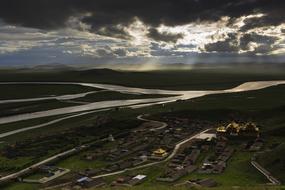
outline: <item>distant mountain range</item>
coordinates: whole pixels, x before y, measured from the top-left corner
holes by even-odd
[[[56,63],[50,64],[44,64],[33,66],[4,67],[0,67],[0,69],[15,69],[25,71],[31,70],[40,72],[43,71],[83,71],[87,74],[96,70],[97,74],[113,74],[117,71],[135,71],[168,70],[186,70],[205,69],[214,70],[233,69],[239,71],[274,72],[285,72],[285,63],[232,63],[228,64],[224,63],[203,63],[189,64],[179,63],[163,64],[159,64],[155,63],[155,64],[150,63],[144,64],[126,64],[122,63],[112,64],[98,64],[94,65],[86,64],[71,65]]]

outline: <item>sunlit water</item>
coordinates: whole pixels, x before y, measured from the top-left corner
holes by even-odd
[[[183,99],[190,99],[212,94],[219,94],[237,92],[256,90],[278,85],[285,84],[285,81],[257,81],[255,82],[247,82],[240,85],[234,88],[225,90],[198,91],[181,91],[167,90],[151,89],[135,88],[116,85],[99,84],[89,83],[80,83],[58,82],[26,82],[0,83],[0,84],[65,84],[69,84],[93,87],[98,88],[124,93],[145,94],[178,95],[176,96],[161,98],[136,99],[130,100],[117,100],[96,102],[83,105],[67,107],[32,113],[18,115],[0,118],[0,124],[2,124],[25,120],[57,115],[87,111],[118,107],[126,107],[137,108],[147,106],[172,102]],[[71,96],[81,96],[85,94],[77,94],[75,95],[68,95]],[[32,101],[39,98],[30,98],[29,101]],[[73,97],[70,98],[73,99]]]

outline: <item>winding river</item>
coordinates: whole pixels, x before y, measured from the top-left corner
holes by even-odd
[[[136,108],[158,104],[173,102],[179,100],[190,99],[212,94],[220,94],[227,93],[248,91],[257,90],[265,88],[282,84],[285,84],[285,81],[257,81],[255,82],[247,82],[240,85],[234,88],[225,90],[197,91],[178,91],[170,90],[148,89],[128,87],[116,85],[89,83],[63,82],[10,82],[0,83],[0,84],[43,84],[41,85],[50,84],[55,84],[78,85],[92,87],[97,88],[124,93],[143,94],[150,94],[173,95],[178,95],[174,96],[161,98],[136,99],[128,100],[121,100],[103,101],[91,103],[83,105],[74,106],[55,109],[31,113],[5,117],[0,118],[0,124],[15,122],[25,120],[58,115],[74,113],[96,110],[106,109],[110,109],[116,107],[125,107]],[[80,94],[70,95],[66,96],[65,95],[66,99],[73,99],[77,97],[81,97],[86,95],[86,93],[82,93]],[[30,98],[26,101],[38,101],[40,98]],[[64,96],[59,96],[57,97],[51,97],[54,98],[64,98]],[[11,102],[18,100],[9,100]],[[94,93],[93,91],[87,93]]]

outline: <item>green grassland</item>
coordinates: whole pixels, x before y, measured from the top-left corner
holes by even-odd
[[[274,143],[281,143],[284,139],[281,133],[276,132],[284,129],[285,118],[283,117],[285,112],[284,107],[283,95],[285,92],[285,85],[278,86],[256,91],[206,96],[187,101],[168,104],[164,106],[153,106],[149,108],[134,109],[122,109],[118,111],[114,111],[109,115],[119,120],[124,120],[134,118],[140,113],[149,113],[156,114],[152,117],[158,118],[161,115],[178,115],[181,117],[186,116],[196,118],[208,119],[213,121],[230,120],[236,117],[257,121],[262,126],[262,135],[269,144],[274,141]],[[231,160],[225,172],[221,175],[208,175],[195,173],[181,179],[181,181],[194,178],[202,178],[209,177],[214,179],[223,186],[218,188],[225,189],[229,189],[233,186],[240,186],[244,189],[245,185],[249,189],[266,189],[266,187],[258,186],[258,184],[264,184],[268,181],[249,164],[252,153],[241,152],[237,152]],[[154,186],[159,187],[158,189],[165,189],[169,188],[169,184],[162,184],[155,181],[156,177],[160,175],[164,168],[164,164],[137,171],[132,174],[141,173],[148,175],[148,180],[139,187],[133,189],[138,189],[143,188],[150,189]],[[95,168],[100,167],[102,163],[96,162],[81,161],[80,156],[74,156],[60,162],[59,166],[75,169],[76,171],[84,169],[90,166]],[[282,177],[284,173],[281,168],[275,173],[277,177]],[[266,168],[270,169],[274,160],[266,161],[270,164],[263,164]],[[278,153],[278,149],[274,157],[278,159],[283,155]],[[116,176],[105,179],[111,182]],[[271,156],[265,155],[267,158]],[[249,97],[256,97],[254,98],[247,98]],[[274,167],[281,167],[279,165]]]
[[[252,153],[244,152],[236,152],[233,156],[228,162],[228,166],[225,171],[221,175],[213,174],[197,174],[199,173],[195,172],[192,174],[181,179],[180,182],[186,181],[188,179],[198,179],[209,178],[213,179],[223,186],[252,186],[260,184],[264,184],[268,182],[267,181],[265,177],[261,174],[250,164],[250,160],[252,156]]]
[[[55,134],[60,131],[63,131],[67,129],[72,129],[75,125],[75,127],[82,126],[86,122],[90,122],[90,120],[95,119],[94,116],[87,115],[85,116],[81,116],[76,122],[72,119],[68,122],[66,121],[62,121],[53,125],[42,128],[36,129],[32,131],[28,131],[1,138],[1,142],[0,146],[1,152],[8,144],[14,144],[18,142],[23,141],[42,136]],[[23,156],[18,159],[9,159],[5,157],[1,154],[0,157],[0,171],[2,174],[6,171],[16,171],[22,168],[30,165],[35,161],[35,157],[33,157],[33,152],[37,152],[37,147],[39,151],[41,148],[45,150],[49,147],[43,147],[39,144],[35,143],[30,148],[30,150],[26,150],[32,155],[29,157]],[[47,117],[39,119],[35,119],[24,121],[11,123],[7,124],[1,124],[0,129],[1,133],[9,131],[32,126],[48,122],[66,116],[57,116]],[[47,157],[61,151],[62,150],[57,148],[50,151],[45,157]],[[54,146],[53,143],[57,144],[60,142],[54,142],[50,141],[47,143],[51,143],[50,146]],[[74,144],[70,144],[69,146],[60,148],[73,148]],[[71,126],[69,122],[74,123],[75,124]]]
[[[37,190],[39,189],[39,185],[37,184],[30,184],[26,183],[14,182],[16,183],[12,183],[4,187],[2,187],[6,190]]]
[[[28,131],[2,138],[2,140],[6,142],[13,143],[19,140],[19,139],[23,140],[30,139],[34,137],[45,135],[51,135],[59,133],[63,131],[84,126],[86,124],[92,124],[97,118],[92,114],[87,114],[89,115],[85,115],[74,118],[67,119],[51,125],[33,130],[32,132]],[[4,124],[5,129],[7,127],[15,125],[20,126],[16,128],[22,128],[32,126],[36,123],[38,124],[38,123],[36,119],[34,120],[29,120],[25,121],[17,122],[9,124]],[[49,117],[52,118],[47,121],[47,122],[53,120],[53,118],[59,118],[59,116],[55,117]],[[26,124],[22,125],[23,122]],[[40,123],[44,123],[46,122],[42,122]],[[65,116],[60,116],[63,117]]]
[[[273,130],[276,128],[283,128],[285,127],[282,123],[284,120],[283,116],[285,111],[284,109],[285,103],[284,95],[285,91],[285,85],[279,85],[279,86],[253,91],[223,94],[210,95],[184,101],[180,101],[166,104],[162,106],[158,105],[137,109],[122,109],[118,112],[114,112],[113,117],[117,117],[125,120],[131,116],[134,117],[142,113],[148,113],[154,115],[152,116],[163,114],[175,114],[183,117],[183,115],[217,121],[233,119],[236,116],[245,116],[250,119],[260,121],[265,126],[264,130]]]
[[[100,161],[101,160],[87,161],[82,159],[82,157],[85,152],[82,154],[76,155],[70,157],[55,164],[58,166],[64,168],[71,169],[71,170],[76,172],[91,168],[94,169],[99,168],[97,169],[102,168],[107,165],[106,162]]]
[[[178,115],[191,115],[194,117],[201,117],[209,119],[221,120],[228,119],[236,114],[237,115],[242,115],[257,121],[262,124],[263,130],[272,133],[281,134],[275,131],[284,130],[284,117],[283,119],[285,102],[284,104],[283,94],[285,93],[285,89],[284,85],[273,87],[262,90],[247,92],[206,96],[187,101],[168,104],[163,107],[161,106],[153,106],[149,108],[134,109],[122,109],[118,111],[111,111],[103,113],[98,113],[94,115],[102,114],[106,114],[114,118],[121,120],[125,120],[130,118],[134,118],[141,113],[150,113],[154,114],[165,113],[174,113]],[[94,113],[89,115],[67,120],[42,129],[33,130],[33,133],[25,132],[14,136],[8,137],[5,140],[13,142],[13,139],[24,139],[33,137],[36,134],[54,133],[71,128],[94,122],[97,117],[93,117]],[[24,122],[28,124],[29,120]],[[255,97],[250,99],[247,97]],[[14,126],[14,124],[9,126]]]
[[[46,117],[38,119],[24,120],[24,121],[9,123],[5,124],[1,124],[0,127],[0,133],[10,132],[8,131],[10,131],[19,129],[29,127],[36,125],[42,124],[59,118],[61,117],[65,117],[62,115],[60,116],[56,116]]]
[[[257,158],[258,162],[263,166],[269,170],[274,176],[278,176],[280,180],[284,183],[285,183],[285,160],[284,156],[285,146],[284,141],[278,145],[277,146],[277,147],[272,150],[268,152],[261,153]]]
[[[105,137],[109,134],[125,133],[129,128],[138,126],[141,122],[135,119],[131,120],[112,120],[103,125],[97,124],[99,125],[93,124],[100,119],[98,115],[90,114],[81,116],[68,119],[43,128],[35,129],[32,132],[28,131],[5,137],[0,140],[4,143],[0,146],[1,153],[0,158],[0,173],[11,172],[16,171],[22,168],[27,167],[32,164],[56,154],[83,144],[94,142]],[[19,144],[20,142],[24,142],[24,145],[18,146],[18,148],[9,148],[9,145]],[[4,157],[3,152],[9,152],[10,158]],[[82,163],[83,167],[87,167],[88,163]],[[76,159],[78,164],[80,163],[80,159]],[[23,122],[16,124],[19,125],[23,125]],[[28,125],[28,121],[25,121],[25,125]],[[73,159],[68,163],[72,163],[75,159]],[[93,163],[94,166],[101,163]],[[16,153],[17,157],[13,157]],[[50,117],[45,119],[51,119]],[[64,162],[63,165],[67,165]],[[75,167],[81,167],[79,165]]]
[[[54,81],[90,82],[123,85],[135,87],[154,88],[166,89],[187,90],[225,89],[231,88],[245,82],[263,80],[278,80],[285,79],[285,72],[281,71],[277,73],[269,72],[265,70],[262,72],[255,72],[254,70],[248,71],[240,71],[233,69],[221,69],[217,70],[211,69],[203,69],[168,71],[131,72],[129,71],[115,71],[107,69],[93,69],[95,70],[77,71],[63,71],[53,72],[49,71],[37,72],[30,70],[24,72],[15,70],[8,71],[6,70],[0,70],[0,81]]]
[[[3,138],[2,139],[3,141],[12,143],[19,140],[23,140],[30,139],[34,137],[45,135],[52,135],[61,133],[63,131],[69,131],[80,129],[85,130],[86,126],[89,130],[93,129],[95,134],[95,132],[104,136],[110,133],[104,134],[103,131],[100,133],[91,127],[98,121],[99,116],[110,118],[113,114],[117,112],[117,111],[110,110],[105,112],[92,113],[80,116],[67,119],[53,124],[42,128],[35,129],[31,131],[27,131]],[[131,118],[127,120],[122,120],[118,118],[114,118],[110,125],[106,125],[105,128],[111,131],[113,130],[114,132],[125,129],[128,129],[136,126],[137,125],[131,126],[127,126],[131,123],[137,124],[142,123],[135,118]],[[66,117],[64,116],[55,116],[51,117],[43,118],[42,122],[40,122],[36,119],[24,121],[17,122],[9,124],[0,125],[1,129],[1,125],[6,132],[7,128],[17,126],[16,128],[29,127],[29,126],[46,122],[62,117]],[[122,124],[122,126],[116,124],[117,122]],[[81,138],[88,140],[86,136]],[[88,132],[84,130],[84,133],[88,134]],[[113,127],[116,126],[116,128]]]
[[[16,99],[35,98],[39,98],[44,97],[55,96],[71,94],[85,93],[86,92],[100,90],[95,88],[76,85],[48,84],[43,85],[37,84],[1,84],[0,87],[0,100],[11,99]],[[24,80],[20,80],[16,82],[20,82]]]
[[[137,109],[130,109],[126,108],[115,111],[96,113],[71,119],[44,128],[22,133],[2,140],[9,142],[14,142],[20,139],[31,139],[36,136],[49,134],[50,135],[62,133],[64,131],[71,131],[75,129],[86,129],[90,134],[80,132],[81,135],[76,143],[83,143],[89,140],[96,139],[91,136],[100,133],[100,135],[107,134],[111,132],[127,131],[132,128],[137,126],[136,116],[143,113],[150,113],[154,119],[161,119],[161,117],[167,115],[211,120],[217,122],[238,119],[251,120],[256,122],[261,126],[262,136],[266,142],[268,147],[274,147],[271,152],[266,152],[259,157],[260,163],[280,179],[284,179],[285,174],[284,167],[284,156],[280,153],[284,152],[284,147],[281,143],[285,140],[284,134],[285,130],[285,101],[284,97],[285,91],[285,85],[278,86],[256,91],[212,95],[196,98],[191,100],[183,101]],[[285,79],[284,74],[272,74],[256,73],[252,74],[246,73],[224,73],[200,71],[179,71],[171,72],[167,71],[155,72],[132,72],[134,73],[120,72],[117,75],[110,71],[101,73],[93,71],[72,71],[59,74],[59,73],[10,73],[4,75],[0,75],[0,81],[9,80],[20,80],[20,79],[46,81],[50,80],[59,81],[71,81],[72,78],[81,81],[120,84],[131,86],[151,88],[178,89],[223,89],[233,87],[240,84],[242,82],[254,80],[270,80]],[[195,173],[182,179],[210,177],[216,180],[222,185],[215,189],[236,189],[232,186],[242,186],[238,189],[284,189],[284,187],[267,187],[257,185],[266,183],[266,180],[250,165],[249,161],[252,155],[249,153],[239,152],[231,159],[225,173],[221,175],[211,175],[207,176]],[[144,173],[148,175],[148,180],[140,186],[131,189],[185,189],[171,187],[166,184],[162,184],[154,182],[156,177],[163,171],[164,167],[162,164],[154,167],[141,170],[136,172]],[[102,163],[97,162],[91,163],[86,162],[80,159],[80,155],[66,159],[59,163],[60,166],[67,167],[76,170],[84,169],[91,165],[98,168]],[[99,129],[95,127],[93,130],[83,127],[94,123],[97,119],[98,115],[112,118],[113,122]],[[25,189],[30,190],[39,188],[38,186],[29,184],[15,183],[5,189]],[[19,166],[23,166],[30,158],[25,158]],[[91,97],[92,101],[97,98],[99,99],[102,97]],[[109,182],[115,178],[108,178]],[[78,138],[75,136],[70,136],[70,138]]]
[[[9,116],[35,112],[48,110],[66,107],[69,107],[79,105],[78,103],[63,101],[56,100],[54,99],[55,100],[50,100],[32,101],[26,102],[10,103],[0,104],[0,117],[4,117]]]

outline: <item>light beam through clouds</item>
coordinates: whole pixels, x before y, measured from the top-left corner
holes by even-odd
[[[0,4],[0,64],[18,63],[22,62],[29,63],[42,63],[65,62],[89,63],[126,62],[189,62],[193,62],[201,56],[207,63],[207,57],[212,60],[214,58],[217,62],[225,57],[231,56],[235,57],[246,56],[248,60],[255,60],[259,55],[269,58],[284,60],[285,54],[285,29],[284,1],[276,0],[268,1],[264,0],[246,1],[239,0],[235,1],[225,0],[218,1],[202,0],[177,1],[171,0],[148,2],[124,0],[113,3],[110,8],[110,0],[101,1],[57,0],[24,0],[20,2],[15,0],[4,0]],[[64,11],[60,9],[65,7]]]

